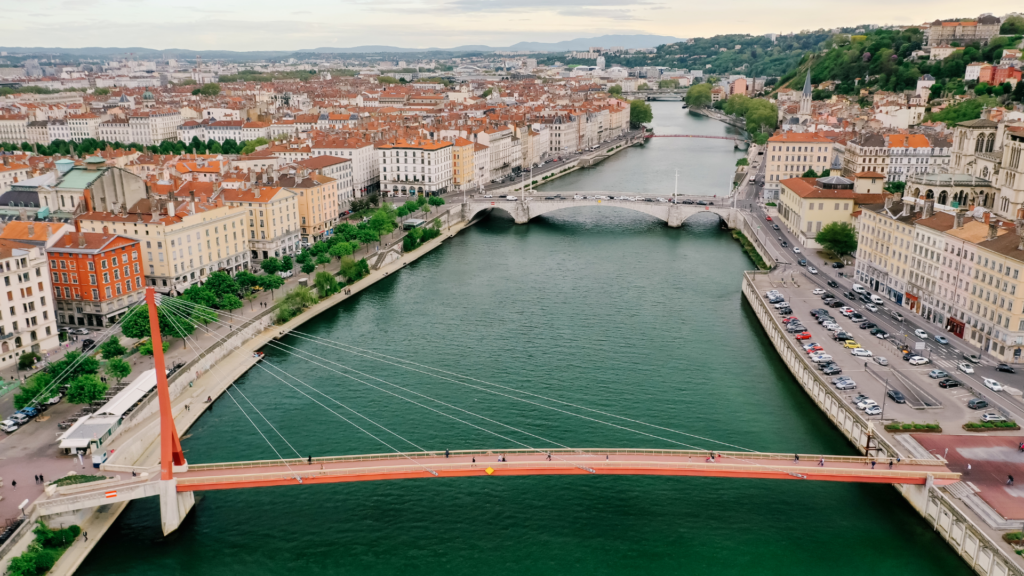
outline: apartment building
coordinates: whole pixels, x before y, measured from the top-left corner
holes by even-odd
[[[904,181],[910,176],[945,172],[949,171],[951,154],[952,142],[943,137],[933,135],[896,133],[885,135],[889,159],[887,181]]]
[[[117,321],[132,306],[143,301],[145,284],[139,239],[114,234],[70,231],[61,234],[47,249],[51,277],[59,324],[67,326],[105,327]]]
[[[16,183],[25,181],[29,179],[32,173],[31,168],[28,164],[24,164],[11,160],[8,156],[4,156],[1,164],[0,162],[0,194],[7,192]]]
[[[819,134],[815,133],[783,132],[769,138],[765,148],[766,173],[764,187],[764,198],[768,200],[776,200],[780,198],[781,188],[781,181],[800,177],[810,169],[819,175],[827,174],[832,162],[834,142]]]
[[[473,163],[475,152],[475,143],[462,137],[458,137],[453,141],[452,153],[453,163],[452,167],[453,175],[453,185],[455,190],[468,190],[475,184],[475,171]]]
[[[453,187],[453,143],[446,141],[421,140],[417,139],[407,140],[403,139],[390,144],[382,144],[377,147],[380,172],[381,189],[389,192],[393,195],[400,194],[404,195],[423,194],[432,195],[445,193]],[[506,135],[511,137],[511,130]]]
[[[863,206],[858,221],[858,248],[854,275],[858,281],[897,304],[912,307],[911,302],[920,299],[916,294],[907,293],[907,281],[911,262],[914,233],[914,222],[918,217],[914,212],[914,204],[901,202],[894,196],[888,195],[883,203]]]
[[[839,177],[815,178],[793,178],[782,180],[778,206],[779,215],[786,226],[797,238],[798,242],[805,247],[814,248],[821,247],[815,240],[816,235],[826,225],[833,222],[841,222],[852,223],[852,214],[856,205],[856,195],[853,181]]]
[[[0,142],[4,142],[20,144],[29,140],[28,131],[28,118],[26,115],[12,114],[0,114]]]
[[[339,221],[340,209],[338,198],[339,185],[337,181],[302,167],[280,176],[276,184],[297,195],[300,241],[311,244],[323,238]]]
[[[246,215],[248,247],[253,265],[270,257],[279,257],[298,253],[300,244],[300,220],[298,208],[298,196],[295,192],[276,186],[264,186],[257,184],[249,188],[231,189],[222,189],[221,195],[228,206],[243,208]]]
[[[337,205],[340,213],[349,210],[351,203],[355,196],[353,173],[353,164],[349,159],[325,155],[321,155],[297,162],[296,166],[310,170],[322,176],[335,180],[335,188],[337,195]]]
[[[59,343],[45,248],[14,240],[0,239],[0,273],[3,277],[5,297],[0,312],[0,370],[13,367],[21,355],[27,352],[43,353],[56,348]]]
[[[368,139],[352,138],[338,138],[319,141],[315,142],[311,148],[312,156],[328,155],[349,160],[352,164],[352,175],[355,197],[358,198],[380,190],[380,174],[378,162],[378,155],[372,143]]]
[[[956,42],[963,46],[976,41],[983,45],[987,44],[992,38],[999,34],[1001,22],[999,18],[991,15],[982,15],[977,20],[969,21],[943,21],[937,20],[933,22],[924,30],[925,47],[939,46]]]

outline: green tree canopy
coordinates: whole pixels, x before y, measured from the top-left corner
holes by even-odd
[[[259,276],[259,284],[262,288],[271,290],[272,296],[274,296],[274,291],[284,285],[284,279],[276,274],[267,274]]]
[[[261,269],[267,274],[275,274],[282,270],[281,262],[277,257],[272,257],[264,260],[260,263]]]
[[[651,122],[653,119],[653,113],[649,104],[643,100],[638,99],[630,101],[630,122],[633,128],[638,128],[644,123]]]
[[[801,177],[806,178],[817,178],[820,176],[812,169],[808,169],[808,170],[804,172],[801,176]]]
[[[234,279],[242,292],[249,292],[253,286],[258,285],[258,276],[246,270],[238,272],[235,276]]]
[[[1000,34],[1009,35],[1017,35],[1024,34],[1024,17],[1017,15],[1013,15],[1008,17],[1001,23]]]
[[[857,238],[856,231],[851,224],[844,222],[831,222],[823,227],[817,234],[815,239],[819,244],[835,254],[837,256],[854,253],[857,248]]]
[[[340,290],[340,285],[335,278],[333,274],[325,271],[319,271],[315,277],[315,285],[321,298],[325,298],[334,294]]]
[[[209,275],[203,287],[218,298],[222,297],[229,294],[233,294],[237,295],[240,289],[236,280],[227,273],[222,271],[215,271]]]
[[[97,375],[93,374],[84,374],[73,379],[69,386],[67,397],[68,401],[75,404],[89,404],[103,398],[108,388],[107,384],[103,383]]]
[[[705,83],[693,85],[687,90],[686,101],[688,106],[696,108],[706,107],[712,103],[712,97],[711,95],[712,85]]]
[[[609,87],[608,90],[609,94],[614,97],[620,97],[622,94],[622,86],[616,84]]]
[[[40,372],[27,379],[25,383],[21,385],[19,390],[14,397],[14,406],[17,411],[36,402],[43,402],[57,395],[57,386],[51,387],[54,377],[53,373],[45,372]]]
[[[118,336],[112,336],[98,347],[104,359],[109,360],[123,356],[128,353],[128,349],[120,344]]]
[[[105,371],[107,375],[115,380],[115,382],[120,382],[130,374],[132,370],[131,365],[127,362],[120,358],[113,358],[108,363]]]
[[[51,363],[48,371],[55,379],[59,379],[58,384],[65,383],[82,375],[89,374],[94,374],[98,372],[100,366],[99,361],[91,357],[86,357],[78,361],[83,354],[79,351],[70,351],[61,359]]]
[[[200,94],[204,96],[218,96],[221,90],[219,83],[210,83],[208,84],[204,84],[199,90]]]

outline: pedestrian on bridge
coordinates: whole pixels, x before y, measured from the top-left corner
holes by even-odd
[[[821,456],[818,464],[819,466],[823,467],[825,462],[823,456]]]
[[[445,452],[445,457],[446,459],[450,457],[450,453],[448,449],[446,449]]]
[[[799,461],[799,456],[798,454],[794,454],[794,463],[798,463]]]
[[[1008,475],[1008,479],[1006,484],[1013,487],[1014,479],[1012,475]]]

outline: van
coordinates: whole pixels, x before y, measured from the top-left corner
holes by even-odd
[[[877,295],[871,295],[870,300],[871,298],[871,302],[877,305],[884,305],[884,300],[880,297]]]
[[[896,311],[892,311],[890,315],[892,319],[899,322],[903,322],[904,318],[902,314]]]
[[[864,293],[865,291],[864,287],[862,285],[854,283],[852,287],[853,291],[860,294]]]
[[[280,271],[276,274],[282,278],[285,279],[290,278],[294,276],[294,271],[292,270],[283,270],[285,271]]]
[[[969,400],[967,404],[970,409],[978,410],[988,408],[988,404],[986,400],[976,398]]]

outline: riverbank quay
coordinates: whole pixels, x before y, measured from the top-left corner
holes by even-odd
[[[780,318],[761,295],[774,287],[770,272],[744,272],[741,290],[776,350],[798,383],[819,408],[860,453],[876,458],[881,462],[907,457],[906,453],[898,449],[895,438],[869,421],[857,410],[846,402],[821,374],[813,370],[798,351],[796,342],[781,323]],[[984,526],[982,519],[971,510],[957,505],[952,499],[964,490],[971,491],[963,481],[942,489],[930,482],[923,486],[897,486],[896,489],[970,567],[981,575],[1024,576],[1024,563],[1011,546],[1001,539],[1000,533]],[[945,460],[935,454],[936,459]]]

